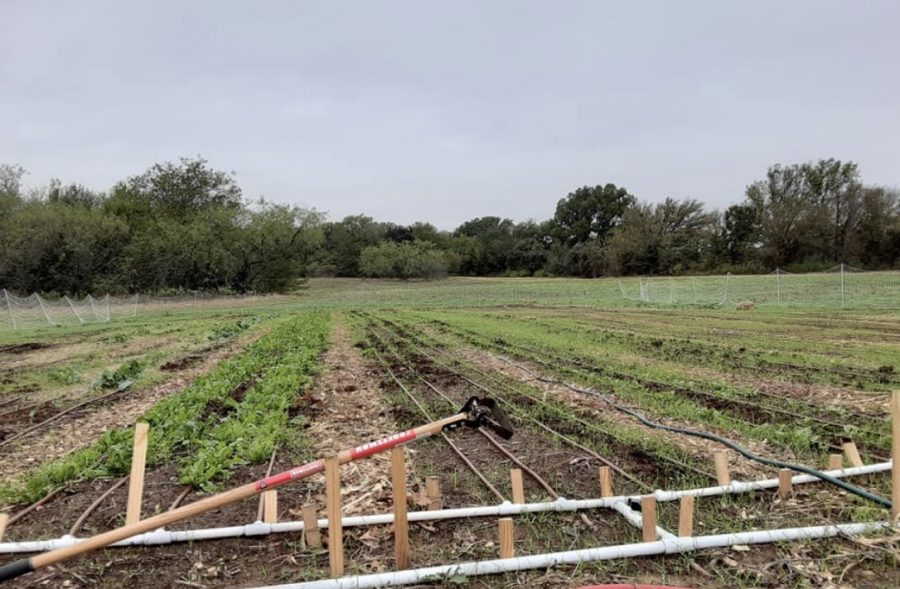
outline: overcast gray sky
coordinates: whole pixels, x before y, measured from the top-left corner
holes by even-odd
[[[337,218],[358,212],[397,222],[428,220],[445,229],[478,215],[548,218],[559,198],[580,185],[614,182],[647,201],[690,196],[720,208],[742,199],[744,188],[774,162],[798,162],[829,156],[857,161],[867,182],[897,186],[900,175],[900,1],[721,2],[495,2],[454,0],[450,2],[53,2],[0,0],[0,162],[20,163],[30,171],[29,184],[43,184],[53,177],[102,189],[157,162],[202,154],[216,167],[235,171],[246,195],[313,206]]]

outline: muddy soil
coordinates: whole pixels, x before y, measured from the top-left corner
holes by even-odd
[[[28,342],[26,343],[0,346],[0,354],[11,354],[15,355],[22,354],[29,352],[53,347],[49,344],[37,342]]]

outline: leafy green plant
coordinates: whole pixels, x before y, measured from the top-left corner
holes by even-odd
[[[239,333],[245,331],[254,325],[260,323],[260,318],[257,317],[242,319],[232,324],[222,326],[215,328],[208,338],[211,341],[217,341],[223,339],[228,339],[233,337]]]
[[[76,369],[70,366],[67,366],[53,369],[48,372],[48,378],[52,381],[58,384],[67,385],[75,384],[81,381],[81,375]]]
[[[132,359],[122,364],[115,370],[111,372],[104,372],[95,383],[95,388],[105,389],[120,388],[127,388],[133,381],[142,372],[144,367],[142,362],[136,359]]]
[[[326,313],[306,312],[294,316],[236,356],[222,361],[212,372],[199,377],[179,394],[164,398],[138,419],[151,425],[148,453],[148,467],[176,460],[181,481],[209,490],[241,464],[266,461],[275,447],[290,444],[296,447],[307,444],[297,429],[289,433],[290,424],[302,423],[300,417],[289,418],[288,410],[300,387],[310,382],[327,341],[331,318]],[[33,502],[57,486],[76,481],[127,473],[130,467],[133,428],[108,431],[92,445],[58,461],[44,465],[21,484],[8,484],[0,487],[0,500],[10,503]],[[140,364],[126,363],[107,377],[107,383],[139,373]],[[224,416],[217,409],[227,412]]]

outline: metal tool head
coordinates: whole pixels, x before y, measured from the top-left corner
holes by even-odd
[[[482,427],[488,427],[504,439],[510,439],[514,433],[507,416],[495,399],[472,396],[458,412],[467,414],[466,420],[449,425],[444,429],[453,429],[461,425],[477,428]]]

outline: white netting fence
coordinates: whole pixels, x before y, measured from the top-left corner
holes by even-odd
[[[7,330],[25,330],[51,326],[105,323],[126,317],[133,317],[147,313],[195,312],[200,313],[206,308],[218,308],[224,306],[242,305],[247,302],[259,306],[281,307],[293,299],[273,295],[264,297],[254,294],[187,293],[174,296],[129,295],[120,297],[108,295],[96,296],[88,295],[82,298],[64,296],[57,298],[46,297],[36,293],[25,296],[0,288],[0,332]]]
[[[796,274],[777,269],[767,275],[737,275],[690,277],[665,277],[622,279],[618,281],[622,296],[627,300],[646,304],[716,306],[746,302],[755,304],[842,308],[900,308],[900,271],[867,272],[842,264],[825,272]]]
[[[127,297],[113,297],[108,295],[98,298],[88,295],[82,299],[64,296],[57,299],[44,298],[40,294],[34,293],[26,297],[18,296],[5,289],[0,289],[0,328],[7,328],[15,330],[46,326],[98,323],[108,322],[115,317],[133,316],[137,313],[138,295]]]

